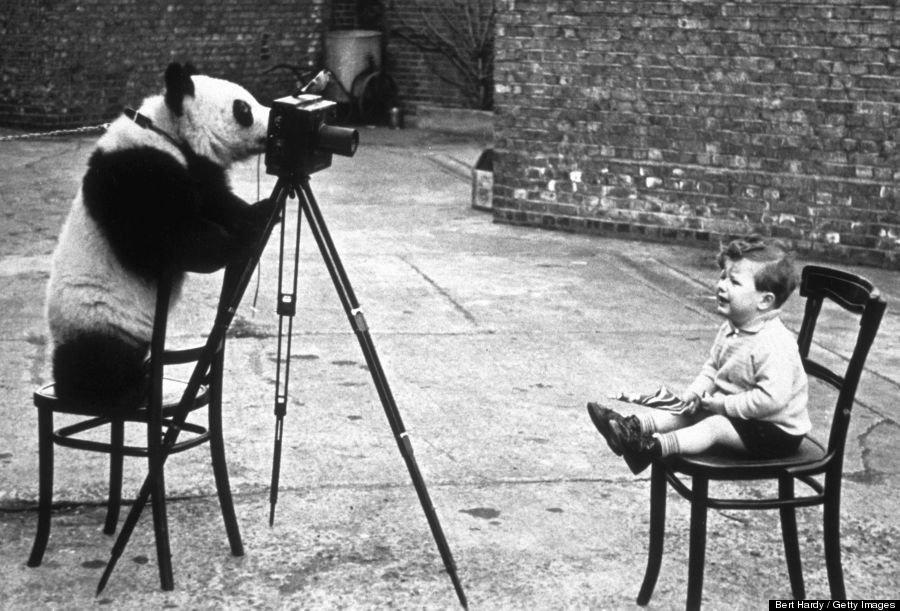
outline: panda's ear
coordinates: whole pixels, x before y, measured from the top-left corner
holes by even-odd
[[[175,115],[180,116],[183,110],[183,100],[186,95],[194,96],[194,87],[193,82],[190,77],[192,73],[192,68],[189,64],[183,67],[180,63],[172,62],[168,67],[165,73],[165,83],[166,87],[165,96],[165,100],[166,104]]]

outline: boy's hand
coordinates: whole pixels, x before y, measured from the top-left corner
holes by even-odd
[[[706,393],[700,400],[700,406],[707,411],[717,414],[725,414],[724,403],[724,397],[719,396],[715,397]]]
[[[685,415],[692,415],[699,409],[701,402],[701,398],[693,392],[688,392],[681,397],[682,403],[686,406],[682,409],[681,413]]]

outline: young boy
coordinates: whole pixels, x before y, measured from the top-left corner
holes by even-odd
[[[790,256],[778,242],[752,237],[730,242],[719,254],[717,259],[721,272],[716,291],[717,312],[725,318],[701,372],[680,398],[688,406],[681,415],[661,411],[625,417],[595,403],[587,404],[590,417],[613,451],[623,457],[635,475],[646,469],[653,457],[700,453],[715,445],[744,452],[755,457],[774,458],[787,456],[796,451],[803,437],[811,428],[807,407],[807,378],[801,362],[795,337],[785,327],[779,317],[779,309],[796,287],[797,275]]]

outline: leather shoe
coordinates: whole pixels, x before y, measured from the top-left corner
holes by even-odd
[[[616,438],[612,436],[610,425],[612,421],[620,421],[623,419],[621,415],[611,410],[596,403],[591,402],[587,404],[587,410],[594,425],[604,438],[610,448],[617,456],[621,456],[623,448]]]
[[[629,469],[636,475],[644,471],[650,464],[653,458],[659,455],[659,443],[657,439],[648,433],[635,432],[634,429],[613,420],[610,424],[611,437],[622,449],[622,455]]]

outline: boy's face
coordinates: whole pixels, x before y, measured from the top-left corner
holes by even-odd
[[[717,285],[717,312],[726,318],[736,327],[740,327],[751,321],[758,315],[771,309],[774,305],[774,295],[770,292],[764,292],[756,289],[754,278],[756,272],[762,264],[745,259],[734,261],[726,258],[724,267]]]

